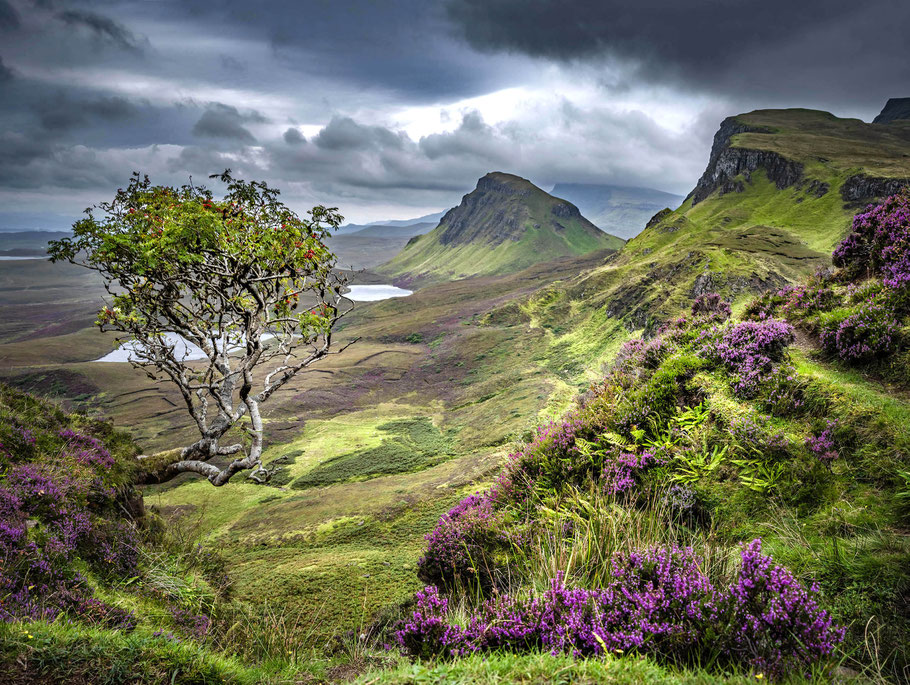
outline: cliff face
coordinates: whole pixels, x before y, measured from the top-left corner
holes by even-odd
[[[736,117],[729,117],[723,121],[714,138],[707,168],[687,199],[691,198],[693,207],[719,188],[722,194],[729,192],[743,192],[743,182],[734,179],[741,174],[748,180],[751,173],[760,168],[765,170],[769,178],[781,189],[791,186],[801,179],[803,172],[803,165],[770,151],[731,147],[731,137],[741,133],[772,133],[769,129],[739,122]]]
[[[870,177],[862,174],[857,174],[848,178],[841,187],[840,192],[843,199],[850,206],[862,205],[875,199],[895,194],[910,184],[910,178],[904,179]]]
[[[444,245],[461,245],[480,241],[493,246],[508,240],[518,241],[524,232],[524,223],[529,217],[528,206],[523,200],[529,197],[536,188],[529,182],[519,177],[494,171],[480,179],[474,191],[464,196],[461,203],[447,212],[439,223],[445,229],[439,233],[439,241]]]
[[[873,123],[880,124],[886,124],[894,121],[903,120],[910,120],[910,98],[892,98],[887,101],[885,106],[877,117],[873,121]]]

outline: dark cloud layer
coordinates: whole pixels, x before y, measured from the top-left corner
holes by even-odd
[[[15,29],[19,27],[20,23],[19,15],[15,8],[10,3],[5,0],[0,0],[0,29]]]
[[[224,0],[214,3],[209,0],[184,0],[170,8],[177,16],[200,25],[213,26],[228,36],[256,37],[269,42],[278,60],[299,72],[340,79],[371,89],[389,89],[403,101],[416,102],[479,95],[503,84],[509,78],[498,69],[479,68],[473,52],[452,39],[443,7],[438,0],[346,0],[342,2],[328,2],[320,0],[269,0],[268,10],[247,0]],[[226,55],[228,69],[243,63],[240,55]]]
[[[250,123],[265,123],[267,119],[257,112],[243,114],[235,107],[219,103],[211,103],[193,127],[193,132],[196,136],[234,140],[246,143],[255,143],[255,138],[252,134],[243,124]]]
[[[85,10],[71,10],[63,10],[56,15],[59,20],[70,27],[86,29],[98,39],[125,50],[136,51],[140,50],[143,42],[131,31],[121,24],[106,16]]]
[[[743,0],[413,0],[272,0],[266,5],[240,0],[0,0],[0,230],[6,217],[45,216],[52,206],[75,217],[85,205],[106,197],[138,168],[159,182],[180,183],[231,167],[244,177],[269,180],[302,209],[317,203],[337,204],[346,212],[375,206],[384,218],[392,206],[422,214],[451,205],[492,169],[519,173],[542,185],[556,182],[615,183],[686,192],[704,167],[713,133],[722,117],[761,106],[814,106],[869,119],[888,97],[910,95],[910,4],[905,0],[766,0],[760,4]]]
[[[126,99],[118,96],[104,97],[94,97],[80,101],[59,93],[53,99],[36,103],[35,112],[41,127],[48,131],[62,131],[87,125],[94,121],[98,121],[109,124],[119,124],[137,115],[137,107]]]
[[[614,59],[633,67],[627,76],[672,84],[681,81],[721,93],[767,91],[790,94],[801,91],[809,100],[838,95],[842,101],[886,88],[908,88],[910,4],[904,0],[870,0],[860,3],[850,0],[765,0],[758,2],[703,0],[635,0],[447,0],[447,14],[473,47],[488,52],[508,51],[556,61]]]

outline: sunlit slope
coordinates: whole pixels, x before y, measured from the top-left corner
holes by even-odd
[[[621,318],[632,330],[677,312],[700,293],[714,289],[734,298],[802,277],[829,263],[831,248],[847,234],[855,208],[896,190],[910,179],[910,121],[871,125],[855,119],[841,119],[825,112],[796,109],[792,110],[762,110],[725,119],[716,135],[707,170],[680,208],[656,215],[640,235],[629,241],[617,257],[576,280],[564,295],[572,300],[583,300],[588,307],[603,307],[610,318]]]
[[[525,179],[509,174],[493,172],[480,179],[476,189],[464,197],[460,205],[446,213],[437,227],[429,233],[412,239],[399,255],[379,269],[403,282],[455,279],[473,276],[512,273],[541,262],[603,250],[617,250],[623,245],[623,240],[603,232],[581,215],[575,205],[548,194]]]

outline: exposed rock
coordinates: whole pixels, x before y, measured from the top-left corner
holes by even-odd
[[[669,208],[664,208],[655,214],[647,223],[645,228],[647,229],[661,222],[665,218],[674,211]]]
[[[774,152],[733,147],[730,146],[732,137],[741,133],[771,133],[768,129],[739,123],[734,116],[723,121],[718,131],[715,135],[707,168],[693,190],[686,199],[691,198],[693,206],[706,198],[718,188],[722,194],[729,192],[743,192],[745,185],[737,177],[743,174],[749,180],[751,172],[762,168],[779,189],[783,189],[799,181],[802,176],[803,168],[802,164],[785,158]]]
[[[902,179],[870,177],[861,174],[857,174],[847,179],[841,187],[840,191],[844,200],[849,206],[862,205],[875,199],[895,194],[910,184],[910,179]]]
[[[715,290],[715,285],[713,276],[710,271],[706,271],[696,277],[691,293],[691,297],[694,299]]]
[[[820,181],[816,179],[811,179],[807,185],[806,192],[812,194],[817,198],[823,197],[830,190],[830,186],[828,183]]]
[[[890,98],[887,102],[880,114],[873,119],[873,123],[880,124],[886,124],[894,121],[903,120],[910,120],[910,98]]]
[[[551,212],[555,216],[563,218],[577,217],[581,217],[580,212],[576,206],[568,202],[564,202],[562,203],[556,204],[552,207]]]

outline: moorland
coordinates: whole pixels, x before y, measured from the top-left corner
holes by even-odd
[[[186,443],[192,431],[176,391],[123,364],[96,363],[116,342],[93,326],[103,288],[75,266],[38,260],[8,261],[0,267],[0,364],[6,471],[68,463],[73,483],[102,478],[107,495],[80,499],[78,486],[56,488],[54,499],[21,515],[51,533],[64,509],[90,512],[85,540],[54,560],[61,568],[47,594],[69,599],[44,615],[40,598],[21,596],[20,621],[2,624],[2,672],[12,682],[107,673],[108,682],[322,682],[436,682],[621,682],[755,682],[757,678],[897,682],[907,677],[910,634],[910,485],[908,315],[904,263],[910,238],[906,198],[874,211],[866,207],[900,193],[910,175],[910,120],[871,124],[809,110],[763,110],[726,119],[717,133],[705,173],[683,203],[660,211],[628,243],[599,231],[571,205],[510,174],[491,174],[430,232],[383,237],[380,250],[350,242],[338,263],[358,267],[352,283],[394,283],[416,290],[410,297],[358,304],[337,333],[355,345],[305,372],[278,393],[267,410],[269,483],[238,479],[219,489],[189,475],[139,489],[135,454],[162,452]],[[35,476],[15,496],[33,501]],[[96,558],[101,539],[108,545],[106,565]]]

